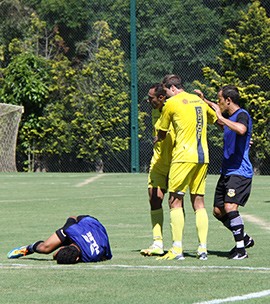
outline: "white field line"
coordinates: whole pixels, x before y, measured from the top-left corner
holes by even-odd
[[[266,230],[270,231],[270,224],[264,220],[253,215],[247,214],[241,214],[242,218],[247,221],[257,225],[258,226],[264,230]]]
[[[106,270],[125,269],[134,271],[135,270],[164,270],[168,271],[181,270],[185,269],[194,271],[195,270],[202,271],[202,269],[209,270],[228,270],[232,271],[234,270],[260,272],[265,271],[270,273],[270,268],[262,267],[257,267],[219,266],[205,266],[201,267],[193,266],[159,266],[137,265],[94,265],[90,263],[88,264],[70,265],[54,265],[42,266],[22,264],[0,264],[0,269],[30,269],[61,270],[59,271],[68,270],[76,270],[80,271],[84,270],[89,271],[89,269],[100,270]],[[198,302],[194,304],[216,304],[230,302],[241,301],[265,297],[270,295],[270,290],[264,290],[264,291],[238,296],[230,297],[223,299],[218,299],[202,302]],[[84,267],[79,266],[84,265]]]
[[[59,265],[55,264],[45,265],[32,265],[20,263],[16,263],[8,264],[0,263],[0,269],[51,269],[64,270],[62,269],[71,270],[69,269],[76,270],[85,270],[89,271],[89,269],[106,270],[124,269],[131,270],[165,270],[169,271],[178,270],[190,270],[194,271],[198,270],[200,273],[202,269],[206,270],[219,270],[242,271],[265,272],[270,272],[270,267],[256,267],[242,266],[244,267],[236,266],[168,266],[138,265],[108,264],[99,265],[95,265],[95,263],[80,263],[76,265]]]
[[[99,174],[101,175],[97,175],[93,177],[89,178],[82,182],[76,185],[75,187],[82,187],[95,181],[100,178],[105,176],[105,174]]]
[[[252,299],[265,297],[270,295],[270,290],[264,290],[264,291],[247,294],[239,296],[230,297],[222,299],[218,299],[202,302],[198,302],[193,304],[215,304],[231,302],[239,301],[243,301]]]
[[[270,296],[270,290],[264,290],[264,291],[238,296],[230,297],[222,299],[216,299],[208,301],[194,303],[197,304],[215,304],[233,302],[238,301],[242,301],[269,296]],[[270,224],[262,219],[252,215],[248,214],[241,214],[242,218],[246,221],[250,222],[258,226],[264,230],[270,231]]]

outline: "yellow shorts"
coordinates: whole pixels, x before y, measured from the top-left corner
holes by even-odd
[[[169,176],[169,192],[175,192],[179,194],[183,194],[183,196],[189,187],[190,194],[195,194],[204,195],[205,193],[206,178],[208,166],[208,164],[188,163],[172,163],[171,166]]]
[[[148,188],[159,188],[164,190],[167,191],[168,185],[168,175],[161,173],[155,170],[150,170],[148,177]]]

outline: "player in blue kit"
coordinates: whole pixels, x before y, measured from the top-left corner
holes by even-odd
[[[97,262],[111,259],[112,257],[109,240],[105,227],[95,218],[88,215],[82,215],[75,217],[69,217],[63,227],[59,229],[54,233],[45,241],[38,241],[32,244],[12,249],[7,255],[9,259],[13,259],[18,258],[35,253],[48,254],[58,249],[59,249],[53,256],[58,264],[73,264],[79,262]]]
[[[229,259],[240,260],[247,258],[246,248],[254,246],[254,241],[244,230],[244,223],[238,209],[239,206],[244,207],[250,195],[253,173],[253,168],[249,158],[249,154],[252,131],[252,120],[248,112],[239,106],[240,95],[238,88],[232,85],[226,85],[221,88],[218,93],[218,104],[213,103],[205,99],[201,91],[196,90],[196,93],[215,110],[218,119],[218,123],[223,126],[224,137],[223,138],[223,158],[220,177],[217,183],[215,193],[213,215],[227,228],[232,232],[236,244],[229,254]],[[221,114],[227,114],[228,118],[225,117]]]

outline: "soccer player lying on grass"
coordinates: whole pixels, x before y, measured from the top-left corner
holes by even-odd
[[[112,257],[108,236],[105,228],[97,219],[87,215],[82,215],[75,217],[69,217],[63,227],[59,229],[54,233],[45,241],[38,241],[29,245],[15,248],[10,251],[7,256],[10,259],[18,258],[35,253],[48,254],[58,249],[60,249],[54,253],[53,257],[57,262],[59,264],[74,264],[78,262],[97,262],[111,259]]]

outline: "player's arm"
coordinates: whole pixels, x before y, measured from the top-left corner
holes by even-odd
[[[159,127],[157,131],[157,135],[154,139],[154,145],[156,142],[163,141],[166,137],[168,130],[169,132],[170,122],[171,124],[170,106],[167,102],[162,109],[162,111],[161,113]]]
[[[217,115],[219,120],[225,125],[233,131],[237,133],[238,135],[242,135],[243,137],[247,131],[248,119],[248,115],[247,117],[246,113],[240,113],[238,116],[238,121],[236,122],[234,122],[222,116],[220,109],[219,108],[216,112]]]
[[[155,135],[153,142],[154,144],[165,139],[166,137],[167,131],[160,130],[159,129],[156,137]]]
[[[217,105],[216,103],[212,102],[205,98],[203,92],[201,90],[195,89],[194,92],[206,103],[213,109],[215,110]]]
[[[218,111],[219,107],[216,103],[212,102],[205,98],[203,93],[201,93],[203,92],[197,89],[195,89],[194,92],[197,93],[200,98],[209,106],[211,110],[215,111],[216,113],[217,120],[213,122],[217,125],[222,131],[223,129],[224,123],[220,120],[217,114],[217,109]]]

